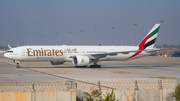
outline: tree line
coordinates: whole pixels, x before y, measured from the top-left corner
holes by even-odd
[[[180,48],[180,44],[178,45],[169,45],[165,44],[164,43],[163,48]],[[157,49],[158,48],[162,48],[162,45],[155,45]]]

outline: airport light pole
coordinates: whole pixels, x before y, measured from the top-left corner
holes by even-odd
[[[45,44],[43,42],[44,42],[43,38],[44,40],[44,35],[43,33],[42,38],[42,44]]]
[[[56,46],[58,43],[58,33],[56,33],[57,37],[57,41]]]
[[[32,39],[31,42],[32,40],[31,44],[33,45],[33,37]]]
[[[136,45],[136,28],[137,24],[134,24],[135,28],[135,47]]]
[[[82,42],[82,46],[83,44],[83,30],[81,30],[82,34],[82,40],[81,38]]]
[[[36,45],[38,45],[37,38],[36,36]]]
[[[163,48],[163,22],[165,21],[160,21],[162,25],[162,50]],[[162,52],[162,57],[163,55],[163,50]]]
[[[97,33],[94,34],[97,34],[95,35],[96,37],[96,46],[98,44],[98,40]],[[95,32],[98,30],[96,29],[95,29]]]
[[[69,44],[71,44],[71,32],[69,32]]]
[[[114,27],[110,27],[112,28],[112,45],[114,45],[114,38],[113,31]]]
[[[29,45],[29,37],[27,40],[27,45]]]

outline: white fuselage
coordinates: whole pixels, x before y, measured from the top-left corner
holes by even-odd
[[[96,63],[99,61],[122,61],[134,59],[149,55],[155,53],[159,51],[158,49],[153,48],[160,26],[160,24],[155,24],[153,28],[150,31],[144,38],[140,43],[138,46],[65,46],[67,45],[59,46],[24,46],[13,48],[9,47],[12,48],[4,54],[4,56],[15,61],[35,61],[50,61],[50,64],[55,65],[59,65],[65,63],[63,62],[71,61],[76,66],[86,66],[90,64],[90,63],[94,63],[95,64],[89,67],[102,67]],[[17,62],[17,68],[19,68],[19,63]]]
[[[72,56],[87,55],[95,54],[106,53],[122,51],[127,51],[138,50],[139,47],[137,46],[22,46],[14,48],[13,48],[9,50],[11,52],[7,52],[3,55],[6,57],[13,60],[20,61],[24,61],[28,62],[35,61],[64,61],[64,62],[68,61],[72,61],[74,59],[70,57]],[[129,59],[127,59],[135,53],[135,52],[120,53],[116,55],[108,55],[105,57],[101,58],[100,57],[98,61],[123,61],[137,58],[149,55],[149,53],[147,53],[144,51],[141,52],[141,53],[134,57]]]

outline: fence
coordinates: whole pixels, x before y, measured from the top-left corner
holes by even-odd
[[[179,82],[178,80],[157,80],[153,79],[145,80],[147,79],[141,80],[127,80],[123,79],[125,80],[107,81],[86,81],[87,83],[69,81],[63,82],[34,82],[36,83],[29,82],[23,83],[25,82],[13,83],[5,83],[1,82],[0,85],[0,101],[52,101],[58,101],[56,100],[63,101],[80,101],[84,100],[84,94],[83,96],[84,91],[89,92],[90,92],[90,89],[97,89],[101,87],[103,93],[106,94],[106,92],[110,92],[113,88],[117,99],[119,99],[119,101],[173,101],[172,97],[172,93]],[[134,99],[136,100],[131,100]]]
[[[33,89],[37,91],[65,91],[71,89],[86,90],[99,88],[100,85],[101,89],[112,89],[116,90],[121,89],[132,89],[136,86],[141,89],[149,88],[154,89],[152,88],[157,88],[161,85],[164,88],[169,88],[174,89],[177,85],[180,82],[177,80],[156,80],[152,79],[146,80],[146,79],[144,80],[124,80],[108,81],[86,81],[86,83],[70,81],[62,82],[34,82],[36,83],[28,82],[20,82],[16,83],[8,82],[1,82],[0,85],[0,89],[1,93],[2,91],[6,92],[11,91],[32,91]],[[97,83],[99,82],[99,84]]]

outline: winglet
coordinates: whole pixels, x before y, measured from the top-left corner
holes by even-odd
[[[8,47],[10,50],[12,48],[9,44]]]

